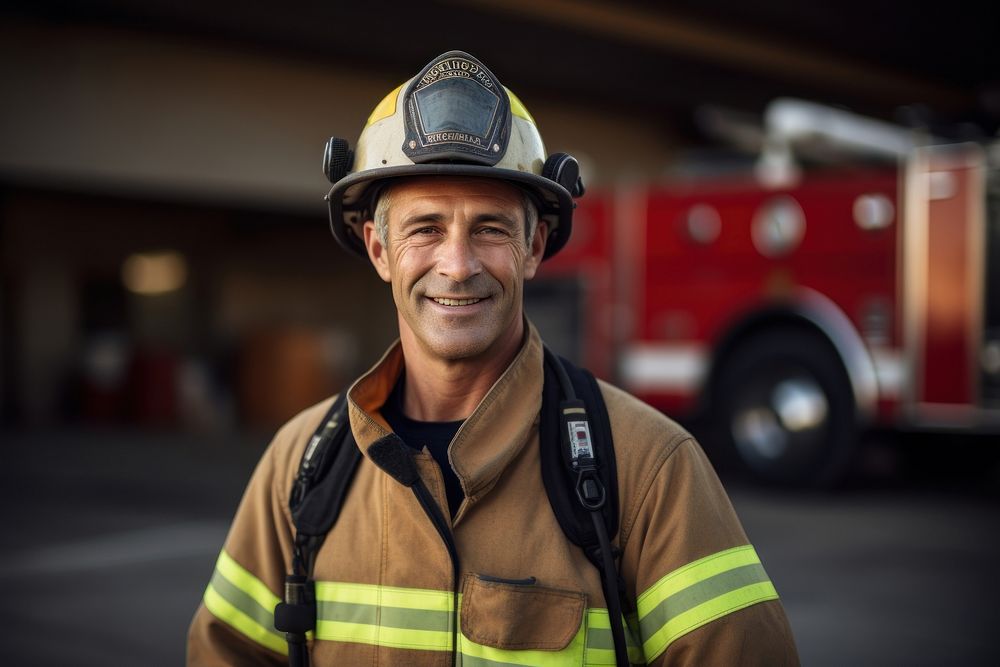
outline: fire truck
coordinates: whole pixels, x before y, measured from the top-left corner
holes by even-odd
[[[801,100],[779,99],[769,104],[764,117],[762,149],[751,172],[619,187],[589,194],[580,201],[571,243],[547,265],[529,295],[528,310],[552,344],[681,422],[704,418],[718,436],[706,445],[720,457],[765,482],[820,486],[842,479],[863,432],[876,427],[900,430],[944,429],[1000,431],[1000,142],[948,142],[891,124]]]

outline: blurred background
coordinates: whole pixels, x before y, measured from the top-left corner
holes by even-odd
[[[550,151],[576,155],[588,189],[578,208],[572,242],[529,286],[527,311],[553,347],[679,419],[701,437],[783,598],[806,665],[996,664],[995,615],[1000,433],[1000,46],[996,7],[962,1],[923,8],[900,2],[526,2],[242,3],[111,0],[82,3],[41,1],[0,5],[0,515],[0,662],[10,665],[180,664],[185,634],[247,477],[276,427],[302,409],[349,384],[397,335],[390,293],[365,263],[341,252],[327,230],[321,151],[329,135],[355,141],[374,104],[439,53],[462,48],[482,60],[530,108]]]

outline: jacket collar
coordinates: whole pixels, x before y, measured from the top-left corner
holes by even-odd
[[[543,381],[543,347],[539,334],[533,325],[525,319],[525,340],[514,359],[458,431],[449,448],[449,457],[467,498],[473,503],[494,485],[502,472],[524,447],[535,424],[540,409]],[[403,368],[402,349],[398,339],[375,366],[357,380],[348,391],[349,416],[354,436],[363,454],[367,457],[367,448],[376,440],[391,431],[379,411],[387,399]]]

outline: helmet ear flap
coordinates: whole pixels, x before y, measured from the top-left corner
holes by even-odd
[[[579,164],[573,156],[565,153],[554,153],[547,158],[542,169],[542,177],[557,183],[566,189],[575,199],[580,197],[586,192],[580,173]]]
[[[346,140],[331,136],[326,143],[323,159],[323,172],[331,183],[335,183],[347,175],[353,166],[354,154]]]

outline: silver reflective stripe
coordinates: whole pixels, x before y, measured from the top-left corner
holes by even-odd
[[[637,602],[640,633],[646,660],[651,661],[664,652],[671,643],[683,635],[716,619],[758,603],[779,598],[751,544],[722,551],[692,562],[667,574],[638,596]]]
[[[274,622],[273,609],[269,610],[263,607],[249,595],[238,588],[224,577],[220,572],[215,571],[211,579],[210,584],[220,596],[259,624],[284,640],[283,636],[274,629]]]
[[[422,610],[354,603],[319,601],[317,611],[318,620],[361,624],[378,625],[395,628],[449,632],[452,613],[432,610]]]
[[[205,608],[218,619],[252,640],[278,653],[287,654],[287,644],[283,634],[274,629],[273,608],[280,600],[263,582],[222,551],[217,562],[216,569],[203,597]]]
[[[640,620],[640,630],[644,636],[649,636],[664,625],[671,619],[725,594],[753,584],[768,582],[769,579],[762,565],[758,563],[743,566],[718,574],[682,590],[672,595],[664,600]]]

